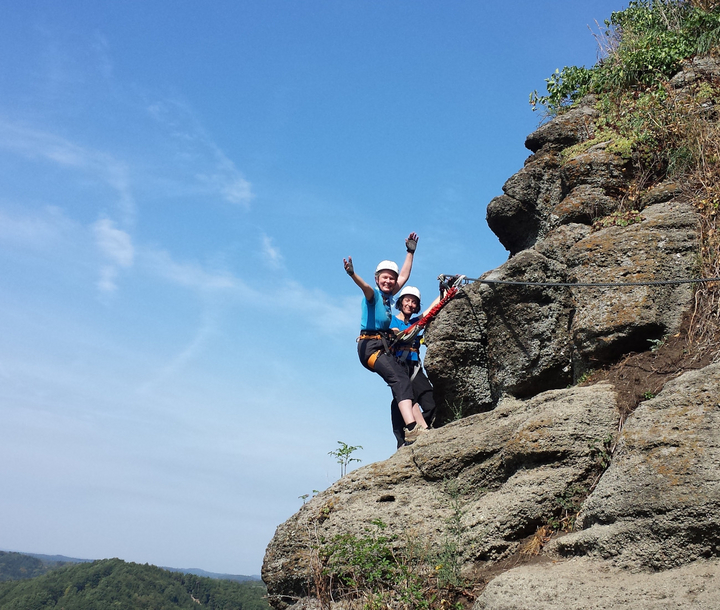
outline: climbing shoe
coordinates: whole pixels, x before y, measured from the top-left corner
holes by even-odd
[[[418,425],[416,425],[413,430],[409,430],[406,428],[404,428],[404,437],[406,444],[415,442],[420,435],[427,430]]]

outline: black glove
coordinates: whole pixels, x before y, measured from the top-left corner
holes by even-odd
[[[414,253],[416,249],[417,245],[417,241],[413,239],[407,239],[406,242],[406,248],[408,253]]]
[[[354,274],[354,269],[353,264],[351,259],[347,261],[346,260],[344,267],[349,276],[353,276]]]

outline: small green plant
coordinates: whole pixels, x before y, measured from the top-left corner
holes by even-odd
[[[569,532],[574,528],[576,519],[582,504],[587,497],[589,492],[587,488],[583,485],[575,484],[566,489],[562,494],[556,496],[555,501],[556,505],[559,509],[560,515],[549,520],[548,525],[552,527],[555,531],[562,531]]]
[[[456,421],[462,419],[464,412],[464,405],[462,399],[455,398],[452,402],[446,399],[445,404],[447,410],[450,414],[451,418],[451,421]]]
[[[665,344],[665,340],[663,339],[648,339],[648,341],[651,345],[650,350],[652,352],[656,352]]]
[[[580,376],[577,380],[576,384],[581,384],[586,382],[593,374],[595,372],[594,369],[589,369],[580,375]]]
[[[361,459],[350,457],[355,451],[364,448],[361,446],[351,446],[346,443],[341,441],[337,441],[340,446],[338,449],[328,452],[328,455],[335,457],[341,469],[341,477],[345,476],[348,465],[352,462],[361,462]]]
[[[454,479],[443,480],[442,500],[450,510],[445,520],[445,537],[437,547],[416,533],[406,530],[400,535],[388,533],[388,525],[380,519],[374,519],[362,529],[362,533],[347,533],[337,535],[329,541],[321,540],[311,549],[310,558],[316,557],[319,570],[314,570],[315,589],[322,608],[330,608],[330,601],[348,600],[350,608],[362,608],[366,610],[385,610],[389,608],[401,610],[464,608],[458,597],[467,594],[467,584],[461,574],[461,559],[466,527],[463,523],[465,488]],[[317,522],[322,522],[322,513]]]
[[[650,400],[656,397],[654,393],[650,391],[647,391],[642,394],[642,400]]]
[[[626,227],[641,222],[646,219],[636,210],[629,210],[625,211],[616,211],[605,217],[597,219],[593,224],[593,229],[598,230],[613,226]]]
[[[675,72],[682,60],[693,55],[706,53],[720,44],[720,12],[716,3],[704,4],[695,0],[636,0],[630,2],[625,10],[613,12],[595,37],[599,44],[602,56],[599,62],[590,68],[571,66],[556,70],[546,81],[547,95],[539,95],[536,90],[529,96],[533,111],[543,106],[550,115],[557,114],[588,93],[600,94],[622,90],[633,89],[640,91],[659,86]]]
[[[465,490],[456,479],[445,479],[442,486],[443,491],[442,500],[450,510],[450,514],[445,520],[445,535],[438,550],[429,558],[434,566],[434,575],[436,579],[438,589],[463,589],[465,582],[461,575],[461,551],[463,547],[463,539],[466,529],[462,521],[465,512],[463,497]]]
[[[405,554],[394,551],[397,536],[385,534],[386,525],[380,518],[370,522],[371,527],[365,527],[363,535],[343,534],[335,536],[330,543],[320,549],[320,555],[325,567],[323,573],[329,584],[329,590],[334,591],[342,598],[361,600],[365,608],[429,608],[429,601],[425,598],[426,586],[411,560]]]
[[[609,466],[611,462],[614,437],[610,434],[609,434],[601,440],[598,439],[590,441],[589,446],[592,457],[593,456],[598,467],[602,471],[606,470]]]
[[[297,497],[302,500],[304,505],[309,496],[311,495],[306,493]],[[312,492],[312,496],[314,497],[320,492],[317,490],[313,489]]]

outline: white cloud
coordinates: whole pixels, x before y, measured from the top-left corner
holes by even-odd
[[[134,257],[134,249],[130,235],[125,231],[115,228],[114,223],[109,219],[105,218],[96,222],[93,226],[96,242],[101,251],[107,257],[114,263],[121,267],[128,268],[132,266]]]
[[[283,311],[293,311],[294,315],[306,318],[305,324],[316,327],[325,334],[344,334],[356,328],[358,316],[358,299],[350,297],[340,298],[326,293],[319,289],[309,289],[294,281],[288,281],[276,288],[275,292],[278,298],[269,298],[264,302],[272,304],[281,304]]]
[[[233,291],[245,296],[259,296],[256,292],[251,289],[240,279],[225,271],[208,271],[200,265],[193,262],[181,263],[174,260],[169,253],[163,250],[148,249],[142,253],[142,258],[149,267],[151,272],[175,284],[204,292],[211,291]]]
[[[135,212],[135,203],[132,194],[126,165],[103,152],[82,147],[52,133],[30,128],[20,124],[0,119],[0,147],[13,151],[31,160],[42,159],[64,167],[84,172],[101,181],[117,192],[118,196],[117,206],[126,222],[132,222]]]
[[[250,183],[242,177],[236,177],[233,182],[229,182],[223,187],[221,191],[226,200],[231,203],[241,204],[247,206],[254,197]]]
[[[229,203],[248,207],[255,196],[251,184],[237,168],[232,160],[217,146],[197,120],[188,104],[178,100],[165,100],[154,103],[148,107],[149,114],[170,133],[172,137],[179,141],[180,149],[175,152],[178,157],[188,159],[195,164],[194,177],[213,193],[218,195]]]
[[[76,229],[75,224],[65,217],[59,208],[52,206],[48,206],[35,213],[24,215],[13,215],[0,209],[0,243],[11,244],[27,248],[45,249],[49,247],[53,247],[66,238],[68,234]]]
[[[96,285],[99,290],[104,293],[111,293],[117,291],[117,285],[115,281],[117,274],[117,268],[110,266],[104,266],[101,270],[100,277]]]
[[[283,257],[279,249],[273,245],[272,240],[268,235],[262,235],[262,251],[266,262],[271,268],[278,269],[283,266]]]

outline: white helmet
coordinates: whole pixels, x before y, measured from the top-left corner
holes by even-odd
[[[377,266],[375,272],[375,277],[382,271],[390,271],[394,272],[399,277],[399,269],[396,263],[392,261],[388,260],[382,260]]]
[[[417,298],[418,302],[418,311],[420,308],[421,298],[421,294],[418,288],[411,286],[406,286],[397,294],[395,302],[395,308],[400,311],[401,307],[402,300],[404,296],[412,296]]]

